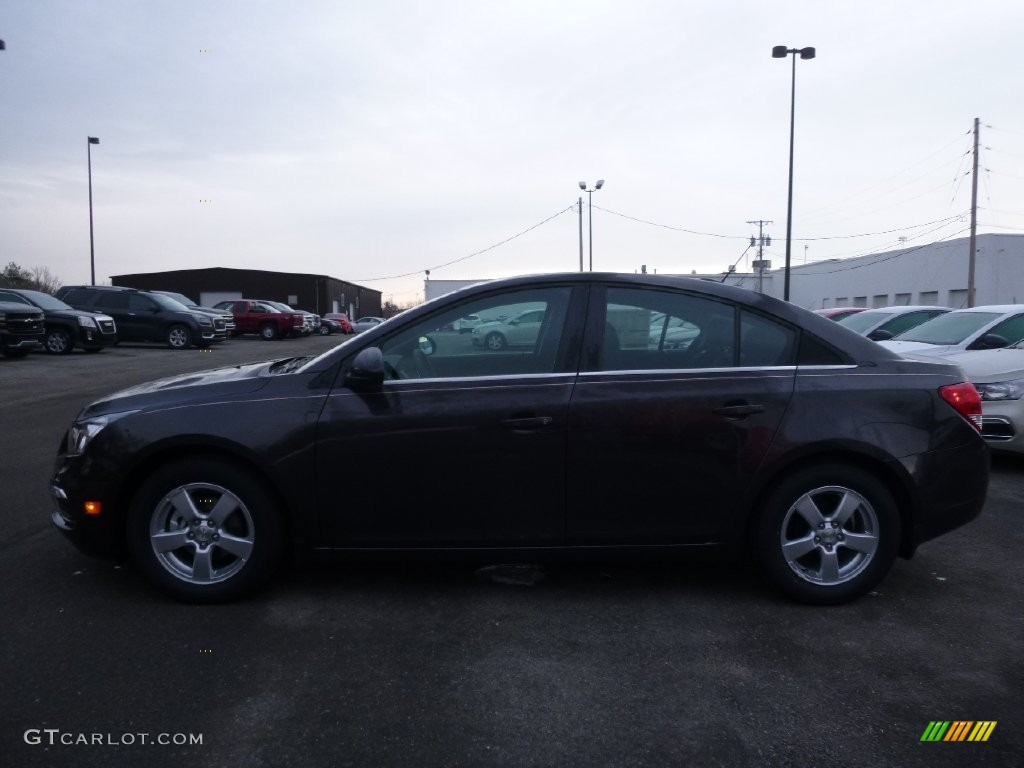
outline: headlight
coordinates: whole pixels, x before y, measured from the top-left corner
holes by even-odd
[[[95,321],[92,317],[86,316],[78,316],[78,322],[80,326],[85,327],[94,328],[98,326]]]
[[[205,326],[212,326],[212,319],[206,316],[202,316],[198,318],[198,324]]]
[[[974,384],[983,401],[1000,401],[1021,399],[1024,395],[1024,379],[1019,379],[1002,382],[985,384]]]
[[[123,412],[90,418],[83,421],[75,421],[67,433],[66,452],[71,455],[77,455],[83,453],[87,446],[105,427],[121,418],[138,411],[127,411]]]

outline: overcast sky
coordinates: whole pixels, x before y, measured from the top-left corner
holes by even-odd
[[[252,0],[5,0],[0,15],[0,202],[0,261],[48,267],[67,284],[89,281],[89,243],[86,137],[101,138],[92,149],[96,276],[214,265],[322,273],[374,287],[401,305],[422,297],[424,269],[440,280],[579,269],[578,180],[606,182],[593,196],[594,268],[613,271],[712,272],[748,267],[749,220],[774,220],[767,257],[780,266],[784,256],[791,63],[770,58],[773,45],[816,46],[817,59],[797,62],[794,239],[794,263],[868,253],[955,236],[969,225],[971,124],[981,117],[980,232],[1024,233],[1024,4],[1015,1],[814,0],[782,2],[645,0],[430,0],[259,2]]]

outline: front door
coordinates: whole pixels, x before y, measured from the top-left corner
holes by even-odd
[[[499,292],[403,326],[379,341],[389,375],[379,392],[356,392],[339,381],[326,404],[318,426],[317,467],[324,538],[331,546],[517,546],[561,544],[565,536],[565,458],[569,402],[576,377],[575,345],[567,344],[567,335],[580,332],[580,323],[566,323],[573,289],[562,287]],[[455,321],[472,313],[487,318],[507,317],[533,308],[545,310],[545,319],[532,344],[495,351],[474,343],[471,335],[458,332]]]

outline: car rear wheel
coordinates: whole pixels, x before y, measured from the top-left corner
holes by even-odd
[[[321,325],[319,331],[319,335],[324,336],[329,336],[331,333],[331,329],[325,325]]]
[[[189,330],[184,325],[171,325],[167,332],[166,339],[168,346],[174,349],[186,349],[189,345],[191,340]]]
[[[756,547],[760,562],[769,577],[784,593],[801,602],[818,605],[840,604],[861,596],[879,583],[890,569],[897,552],[900,534],[900,519],[891,493],[876,477],[858,467],[830,464],[810,468],[793,475],[781,483],[770,496],[756,531]]]
[[[489,350],[496,351],[504,349],[507,343],[506,338],[500,333],[495,331],[488,334],[485,338],[485,345]]]
[[[264,323],[259,330],[260,337],[264,340],[275,340],[278,336],[278,327],[272,323]]]
[[[215,458],[206,460],[191,459],[172,463],[160,469],[144,482],[132,500],[128,521],[128,539],[133,558],[156,585],[178,599],[199,603],[219,602],[239,597],[265,584],[272,575],[280,559],[282,531],[281,518],[267,490],[253,474],[239,466]]]
[[[54,329],[47,332],[45,340],[45,346],[48,353],[55,354],[69,354],[73,349],[74,345],[69,334],[65,331],[61,329]]]

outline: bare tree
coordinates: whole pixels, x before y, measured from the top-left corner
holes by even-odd
[[[32,267],[31,274],[31,281],[32,287],[36,290],[50,294],[54,293],[61,287],[62,281],[45,266]]]
[[[28,289],[36,290],[53,294],[62,284],[61,280],[45,266],[33,267],[30,271],[13,262],[11,262],[0,271],[0,287]]]

